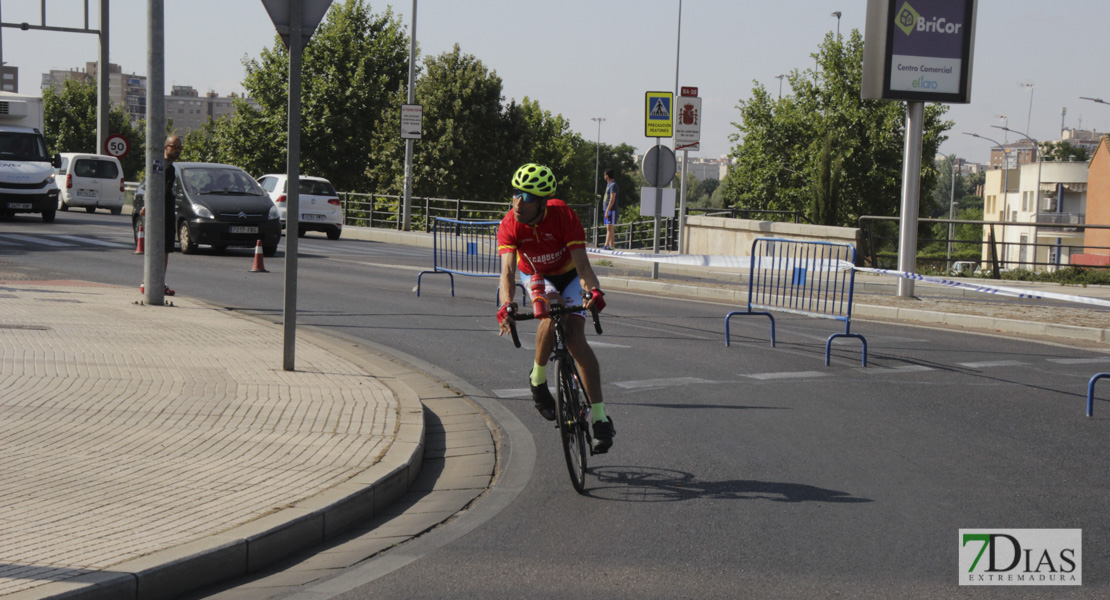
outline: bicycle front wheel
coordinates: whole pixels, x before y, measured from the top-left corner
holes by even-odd
[[[570,357],[558,358],[557,409],[557,418],[566,461],[572,482],[576,491],[584,493],[589,450],[586,434],[585,414],[583,410],[583,398],[585,394],[581,387],[575,364]]]

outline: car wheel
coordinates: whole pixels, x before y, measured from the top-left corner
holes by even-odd
[[[58,205],[57,209],[63,211],[69,211],[69,206],[60,195],[58,201]]]
[[[86,206],[85,209],[87,213],[94,213],[96,209],[96,207],[94,206]]]
[[[196,252],[199,246],[191,238],[188,224],[182,221],[179,231],[179,242],[182,254],[192,254]]]
[[[327,236],[329,240],[336,240],[340,239],[341,235],[341,229],[337,228],[332,228],[327,231]]]
[[[276,255],[277,249],[277,245],[263,245],[263,255],[266,257],[272,257]]]
[[[122,214],[122,206],[120,207],[114,207],[110,209],[111,214],[119,216],[118,215]]]
[[[56,216],[56,209],[52,207],[52,208],[42,211],[42,218],[43,222],[48,223],[54,223]]]

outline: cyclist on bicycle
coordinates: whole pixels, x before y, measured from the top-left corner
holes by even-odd
[[[583,306],[601,311],[606,304],[586,252],[584,230],[576,214],[561,200],[550,198],[556,190],[555,176],[548,167],[532,163],[519,167],[512,180],[514,191],[511,208],[501,222],[498,232],[498,250],[501,257],[499,326],[501,334],[508,333],[517,304],[512,301],[518,269],[522,284],[528,290],[531,275],[538,272],[544,279],[547,297],[553,301],[572,305],[581,302],[583,290],[589,290]],[[594,453],[604,453],[611,447],[615,431],[612,419],[605,414],[598,360],[587,342],[585,334],[585,312],[574,315],[565,322],[566,344],[583,377],[587,393],[592,402]],[[555,420],[555,401],[547,387],[546,366],[554,346],[554,337],[550,319],[539,320],[534,364],[530,377],[530,386],[535,407],[546,420]]]

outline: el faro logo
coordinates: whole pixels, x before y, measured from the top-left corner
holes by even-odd
[[[962,23],[951,23],[942,17],[934,17],[930,20],[922,16],[906,1],[898,11],[895,21],[897,25],[907,36],[916,31],[955,35],[959,34],[962,28]]]
[[[1080,529],[1014,529],[986,530],[960,529],[959,533],[960,541],[959,559],[960,573],[959,585],[1034,585],[1039,586],[1082,585],[1082,546]]]

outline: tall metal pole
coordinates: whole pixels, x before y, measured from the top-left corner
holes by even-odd
[[[147,26],[147,77],[146,176],[146,217],[144,231],[146,235],[146,251],[144,257],[144,267],[145,301],[148,305],[159,306],[164,302],[165,265],[164,261],[165,235],[174,233],[165,231],[165,212],[174,208],[165,206],[165,180],[162,172],[156,172],[155,161],[164,166],[165,117],[164,112],[164,7],[163,0],[147,0],[148,17]]]
[[[413,169],[414,139],[405,139],[405,177],[403,207],[399,228],[405,231],[411,230],[411,203]],[[415,71],[416,49],[417,0],[412,0],[412,18],[409,61],[408,82],[408,94],[407,98],[408,104],[415,104]]]
[[[600,175],[599,168],[600,144],[600,137],[601,123],[606,119],[602,118],[590,118],[598,123],[598,130],[595,163],[595,182],[594,197],[596,202],[598,196],[598,191]],[[598,229],[602,219],[598,218],[599,212],[604,213],[603,205],[607,206],[604,200],[598,201],[598,205],[593,212],[594,227],[593,228],[593,244],[595,248],[598,243]]]
[[[954,197],[956,178],[956,165],[955,161],[949,158],[952,168],[950,202],[950,221],[954,219],[954,212],[955,206],[954,201]],[[951,268],[951,260],[954,232],[954,223],[950,222],[948,230],[947,257],[946,268]]]
[[[924,103],[920,101],[908,101],[906,109],[905,144],[898,261],[900,272],[911,273],[916,271],[917,227],[920,198],[920,180],[923,128]],[[913,297],[914,283],[913,279],[899,278],[898,297]]]
[[[681,26],[682,0],[679,0],[678,7],[676,45],[676,72],[674,92],[672,98],[671,115],[672,123],[675,118],[674,112],[675,104],[679,95],[679,78],[681,35]],[[655,215],[655,233],[653,245],[653,253],[659,253],[659,234],[661,218],[659,207],[661,204],[661,188],[657,194],[657,209]],[[659,262],[652,261],[652,279],[659,279]],[[672,138],[674,151],[677,159],[677,135]],[[680,205],[684,203],[684,199],[680,199]]]
[[[98,69],[98,118],[96,154],[105,154],[105,141],[109,134],[109,115],[111,104],[109,84],[110,80],[109,43],[109,0],[100,0],[99,48]]]
[[[300,128],[302,55],[304,41],[303,32],[303,0],[290,0],[289,64],[288,115],[287,183],[287,202],[285,272],[285,288],[283,318],[283,369],[292,372],[295,368],[296,319],[297,303],[297,267],[299,231],[299,150]]]

